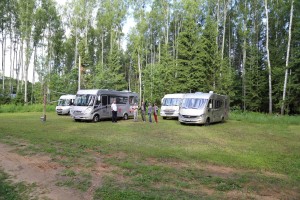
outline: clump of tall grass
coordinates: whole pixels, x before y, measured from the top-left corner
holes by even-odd
[[[245,121],[253,123],[267,123],[274,124],[272,123],[281,124],[288,124],[299,125],[300,123],[300,116],[293,116],[274,114],[268,114],[264,113],[252,112],[231,111],[230,114],[230,119],[240,121]]]
[[[31,199],[29,194],[32,190],[33,187],[34,189],[34,184],[30,185],[27,185],[22,182],[18,183],[12,183],[14,182],[10,181],[10,178],[0,167],[0,199]]]
[[[33,112],[43,112],[43,109],[44,105],[42,104],[31,104],[27,105],[17,104],[2,104],[4,105],[0,105],[0,113],[16,113]],[[55,105],[46,105],[46,110],[47,112],[51,111],[55,111]]]

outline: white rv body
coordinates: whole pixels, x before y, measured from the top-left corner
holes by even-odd
[[[218,122],[222,122],[228,119],[229,109],[229,100],[228,96],[216,94],[212,92],[206,93],[197,92],[185,95],[179,110],[179,117],[178,119],[180,123],[193,124],[208,124]]]
[[[121,118],[127,119],[132,116],[133,116],[133,112],[132,107],[134,103],[138,103],[138,94],[133,92],[127,91],[120,91],[104,89],[92,89],[88,90],[79,90],[76,95],[76,99],[75,100],[74,105],[71,110],[71,115],[75,121],[92,121],[97,122],[103,119],[112,118],[111,105],[114,99],[115,100],[118,108],[117,115],[118,118],[123,117]]]
[[[56,107],[56,111],[58,115],[66,115],[70,113],[70,109],[74,102],[76,95],[73,95],[69,94],[67,95],[63,95],[59,98],[58,103]]]
[[[178,118],[179,112],[179,107],[185,94],[181,93],[177,93],[173,94],[167,94],[162,98],[161,103],[160,116],[164,117],[163,118],[163,119],[170,118]]]

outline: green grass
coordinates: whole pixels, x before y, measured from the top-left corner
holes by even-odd
[[[63,170],[61,174],[59,174],[63,177],[62,179],[58,181],[56,185],[61,186],[65,186],[80,190],[81,191],[87,191],[88,189],[91,185],[91,175],[83,172],[78,173],[72,170],[68,169],[67,170]]]
[[[41,122],[40,117],[42,113],[27,112],[29,113],[0,113],[0,142],[5,142],[17,146],[21,143],[27,143],[25,147],[20,148],[20,152],[27,155],[45,153],[70,170],[62,172],[61,176],[66,177],[57,185],[71,187],[85,192],[91,184],[91,174],[87,173],[95,164],[95,153],[100,154],[102,162],[114,169],[105,175],[102,187],[97,189],[93,198],[97,199],[228,199],[231,191],[237,191],[247,195],[260,195],[271,194],[279,190],[283,191],[280,198],[288,199],[294,196],[299,197],[300,186],[300,117],[272,116],[254,113],[232,113],[230,120],[225,123],[208,126],[191,126],[181,125],[175,120],[163,120],[159,117],[159,124],[154,124],[121,120],[115,125],[108,120],[97,123],[75,122],[68,116],[59,116],[52,112],[47,112],[47,122]],[[74,167],[81,168],[82,172],[75,172],[70,169]],[[249,196],[239,196],[244,198]]]
[[[10,181],[10,177],[0,168],[0,200],[23,200],[30,199],[32,200],[37,199],[33,196],[30,196],[29,194],[35,186],[34,184],[30,185],[21,182],[19,183],[13,183]]]

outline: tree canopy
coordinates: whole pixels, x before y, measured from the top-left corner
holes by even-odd
[[[71,0],[62,5],[53,0],[5,0],[0,2],[1,79],[0,102],[5,103],[16,101],[26,103],[42,103],[42,94],[46,87],[49,101],[57,100],[61,93],[76,93],[77,89],[104,88],[122,90],[131,90],[141,94],[141,99],[159,103],[164,94],[180,92],[184,93],[200,91],[205,92],[212,91],[230,96],[231,108],[262,112],[293,114],[300,114],[300,12],[300,2],[292,0],[280,0],[276,1],[266,0],[153,0],[149,1],[129,0],[103,0],[99,1]],[[135,23],[128,33],[123,32],[125,26],[128,26],[127,18],[132,18]],[[17,94],[23,98],[14,99],[6,98],[12,94]],[[123,48],[124,41],[128,45]]]

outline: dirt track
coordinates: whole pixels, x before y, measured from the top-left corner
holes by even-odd
[[[13,152],[16,149],[4,144],[0,143],[0,168],[10,175],[13,182],[17,182],[36,183],[37,187],[32,195],[38,197],[38,199],[65,200],[88,200],[92,199],[93,192],[99,184],[99,178],[92,182],[92,186],[88,192],[84,193],[80,193],[79,191],[65,187],[57,186],[55,185],[59,179],[59,174],[64,168],[57,163],[51,161],[51,158],[46,156],[22,156],[18,154]]]

